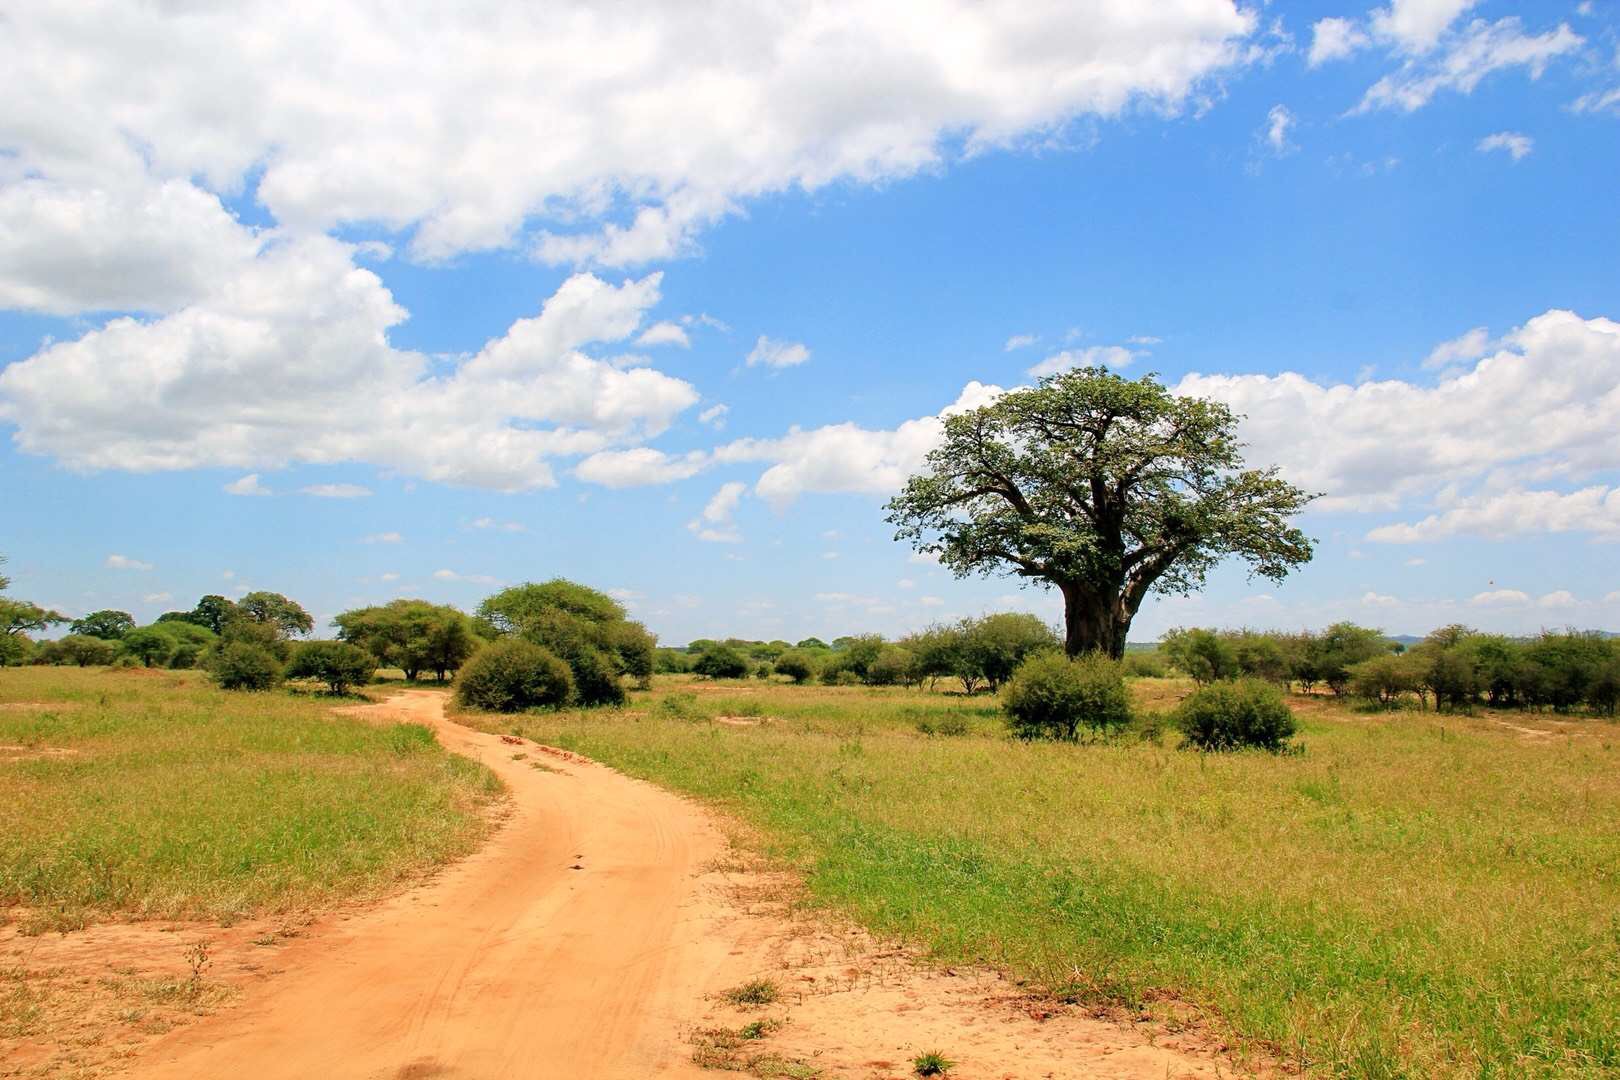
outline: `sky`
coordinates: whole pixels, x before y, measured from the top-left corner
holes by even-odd
[[[1301,519],[1317,557],[1280,585],[1223,567],[1198,596],[1150,598],[1131,637],[1149,641],[1173,625],[1316,627],[1341,618],[1412,634],[1454,621],[1511,633],[1566,626],[1620,628],[1620,3],[1405,0],[1369,5],[1218,0],[816,3],[699,4],[234,5],[228,13],[178,3],[29,5],[0,17],[0,545],[16,594],[73,615],[112,606],[146,620],[209,593],[285,592],[318,617],[407,595],[471,608],[499,586],[563,575],[612,592],[665,641],[903,632],[938,620],[1010,608],[1060,618],[1058,595],[1003,577],[958,579],[894,540],[882,507],[938,440],[941,412],[1088,362],[1224,401],[1240,414],[1249,458],[1322,495]]]

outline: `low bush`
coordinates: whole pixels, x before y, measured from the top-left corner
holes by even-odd
[[[585,648],[576,650],[567,661],[573,681],[574,701],[585,706],[622,705],[627,697],[621,677],[621,668],[613,657],[598,649]]]
[[[1127,652],[1122,660],[1123,672],[1127,677],[1150,678],[1163,678],[1169,675],[1169,665],[1164,655],[1157,650]]]
[[[693,673],[713,679],[732,679],[745,678],[749,674],[750,666],[747,660],[733,648],[723,645],[715,645],[705,650],[694,663],[691,669]]]
[[[521,639],[507,639],[492,644],[478,652],[458,673],[455,683],[455,700],[463,707],[499,712],[517,712],[538,707],[555,707],[567,704],[574,696],[574,680],[569,666],[550,651]]]
[[[170,635],[154,628],[147,627],[129,630],[122,638],[121,644],[126,654],[135,657],[141,665],[149,667],[163,666],[170,660],[176,648],[175,639]]]
[[[1183,701],[1175,712],[1175,721],[1187,745],[1201,750],[1216,751],[1256,748],[1279,751],[1296,729],[1294,718],[1281,692],[1275,685],[1256,679],[1243,680],[1217,683],[1199,689]]]
[[[886,646],[869,666],[866,681],[872,685],[884,686],[905,685],[922,681],[918,675],[916,658],[909,650],[895,646]]]
[[[273,651],[263,646],[247,642],[235,642],[223,645],[210,652],[205,665],[215,682],[223,689],[251,691],[267,690],[278,684],[282,678],[282,664]]]
[[[1047,651],[1029,658],[1015,671],[1002,693],[1002,706],[1013,734],[1021,738],[1075,739],[1082,727],[1104,734],[1123,728],[1132,718],[1120,663],[1096,652],[1071,660],[1059,651]]]
[[[810,653],[804,650],[792,649],[782,654],[776,661],[774,667],[775,673],[789,677],[795,684],[802,684],[811,680],[816,675],[816,663]]]
[[[311,641],[298,646],[285,673],[288,678],[310,678],[325,682],[332,694],[345,694],[355,686],[367,684],[375,673],[378,663],[374,654],[367,649],[346,642],[330,641]]]

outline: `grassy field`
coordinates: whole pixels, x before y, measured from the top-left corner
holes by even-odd
[[[375,894],[474,848],[486,827],[481,807],[498,793],[498,782],[486,769],[442,750],[427,729],[413,725],[379,726],[333,715],[331,699],[287,693],[230,694],[212,689],[200,673],[56,668],[0,669],[0,907],[22,905],[39,925],[65,929],[102,913],[229,920],[246,915],[309,908],[343,897]]]
[[[591,755],[631,773],[713,801],[759,828],[775,854],[804,868],[811,898],[926,947],[943,960],[991,962],[1061,995],[1184,1016],[1189,1007],[1251,1048],[1323,1074],[1359,1077],[1620,1075],[1620,727],[1595,720],[1563,725],[1534,719],[1362,713],[1299,698],[1304,754],[1204,756],[1138,738],[1098,745],[1017,744],[1004,737],[994,700],[897,690],[696,683],[664,677],[623,711],[469,718]],[[1146,679],[1135,690],[1164,706],[1187,687]]]

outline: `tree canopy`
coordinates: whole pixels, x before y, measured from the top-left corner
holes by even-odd
[[[342,613],[335,620],[342,640],[367,649],[381,662],[401,668],[408,680],[415,681],[422,671],[433,671],[440,680],[459,669],[477,648],[478,642],[468,616],[450,605],[436,605],[420,599],[399,599],[384,605],[361,608]]]
[[[1097,649],[1121,657],[1134,615],[1152,592],[1187,594],[1201,587],[1211,569],[1228,556],[1244,560],[1255,574],[1277,581],[1312,556],[1312,542],[1289,522],[1312,497],[1279,477],[1274,469],[1245,469],[1233,412],[1218,402],[1174,395],[1152,375],[1132,381],[1096,366],[1042,378],[1035,387],[1011,391],[987,405],[945,417],[942,443],[927,456],[926,468],[886,505],[898,538],[934,555],[958,576],[1007,572],[1058,587],[1065,601],[1065,647],[1070,655]]]
[[[313,618],[301,605],[280,594],[266,591],[250,592],[235,604],[235,612],[226,614],[227,621],[233,615],[258,623],[275,627],[284,637],[309,633],[313,628]],[[205,596],[204,601],[212,599]]]
[[[71,633],[101,638],[105,640],[119,640],[136,627],[135,619],[128,613],[116,610],[99,610],[73,621],[70,627]]]
[[[563,578],[541,583],[526,583],[505,589],[481,602],[476,616],[481,632],[490,637],[517,636],[541,646],[566,662],[572,671],[575,697],[582,705],[617,704],[626,696],[619,679],[626,674],[645,681],[652,675],[656,639],[641,623],[630,620],[623,606],[606,594]]]

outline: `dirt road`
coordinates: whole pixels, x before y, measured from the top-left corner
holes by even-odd
[[[487,763],[511,787],[511,815],[480,852],[420,888],[344,920],[325,920],[276,955],[277,973],[244,991],[241,1004],[162,1037],[137,1056],[129,1075],[144,1080],[265,1080],[455,1078],[498,1080],[710,1076],[696,1061],[772,1076],[903,1077],[913,1055],[939,1047],[960,1062],[955,1077],[1088,1077],[1138,1080],[1226,1075],[1189,1035],[1153,1043],[1139,1032],[1073,1012],[1032,1011],[1020,993],[993,974],[931,971],[851,930],[789,915],[769,874],[716,868],[727,847],[711,815],[678,797],[595,764],[467,729],[444,719],[442,694],[408,691],[366,711],[376,720],[407,719],[431,725],[448,748]],[[783,991],[772,1007],[749,1011],[727,1005],[717,993],[747,978],[770,977]],[[739,1044],[730,1035],[750,1019],[765,1020],[767,1039]]]

